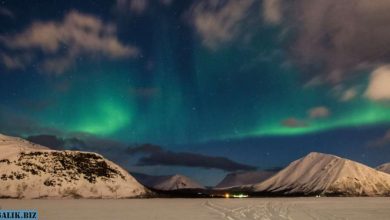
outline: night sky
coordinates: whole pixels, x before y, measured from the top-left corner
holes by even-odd
[[[122,0],[112,1],[0,0],[0,133],[19,136],[59,149],[79,149],[99,152],[131,171],[158,175],[180,173],[187,175],[207,185],[216,184],[227,172],[258,169],[276,169],[312,151],[336,154],[373,166],[390,161],[390,2],[386,0],[298,0],[294,1],[272,0],[179,0]]]

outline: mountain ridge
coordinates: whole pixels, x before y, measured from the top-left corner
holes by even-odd
[[[285,168],[270,178],[260,183],[252,185],[251,188],[254,192],[263,192],[289,194],[313,194],[336,195],[365,196],[377,196],[390,195],[390,175],[384,173],[357,162],[339,157],[334,155],[312,152],[304,157],[292,162]]]
[[[157,176],[149,175],[141,173],[137,173],[129,172],[132,173],[137,180],[144,185],[155,190],[170,191],[188,189],[204,189],[206,188],[194,180],[186,176],[178,174],[172,175]]]
[[[0,138],[0,197],[7,198],[65,198],[69,197],[74,198],[124,198],[142,196],[147,193],[144,187],[140,184],[129,174],[119,166],[100,155],[92,152],[72,151],[62,151],[52,150],[42,146],[34,144],[20,138],[1,135]]]
[[[227,188],[253,184],[261,182],[269,178],[278,172],[274,171],[265,171],[261,170],[259,171],[239,172],[229,173],[213,188],[218,189]]]

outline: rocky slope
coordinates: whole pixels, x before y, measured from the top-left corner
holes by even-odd
[[[54,198],[124,198],[141,196],[146,193],[145,188],[123,169],[100,155],[95,153],[75,151],[55,151],[39,145],[34,144],[19,138],[0,135],[0,197],[7,198],[43,198],[45,197]]]

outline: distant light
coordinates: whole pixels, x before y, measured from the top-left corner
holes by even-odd
[[[233,198],[248,198],[248,195],[240,194],[238,195],[233,195]]]
[[[225,193],[225,198],[230,198],[230,197],[229,193]]]

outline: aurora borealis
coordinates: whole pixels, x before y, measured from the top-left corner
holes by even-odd
[[[356,6],[342,12],[346,19],[338,22],[321,19],[339,14],[343,4],[336,1],[318,1],[318,6],[305,0],[289,3],[279,0],[206,0],[198,1],[128,0],[106,1],[45,1],[1,0],[0,8],[0,133],[25,137],[33,135],[49,134],[64,138],[91,138],[119,142],[127,146],[136,143],[154,143],[176,152],[185,151],[226,157],[261,168],[281,166],[289,161],[277,156],[282,148],[276,147],[283,143],[287,149],[286,154],[293,152],[304,153],[293,149],[301,142],[315,144],[311,149],[308,145],[304,151],[340,152],[357,160],[373,164],[390,161],[389,140],[381,140],[390,128],[390,71],[388,67],[390,48],[382,48],[390,38],[390,31],[379,29],[390,22],[390,18],[379,8],[390,8],[390,4],[385,1],[370,5],[369,0],[359,0]],[[187,172],[191,175],[203,168],[140,167],[134,168],[134,159],[123,159],[119,149],[106,145],[112,158],[128,167],[151,173]],[[253,159],[256,154],[274,155],[272,164],[263,158]],[[236,150],[221,150],[222,143],[226,143]],[[361,13],[361,21],[347,15]],[[350,138],[353,134],[359,135],[359,144]],[[249,153],[245,152],[248,140],[251,144]],[[328,134],[333,134],[338,140],[329,140]],[[214,180],[202,180],[197,172],[198,180],[209,183]],[[370,27],[370,31],[363,31],[361,27]],[[318,8],[330,8],[327,13]],[[380,141],[380,146],[369,146]],[[368,152],[372,152],[371,158],[367,159]],[[317,17],[322,12],[324,18]]]

